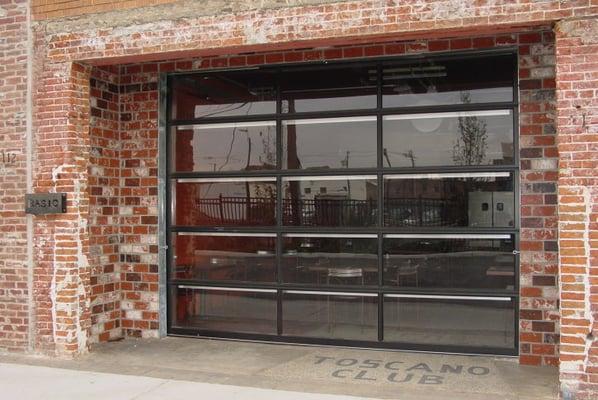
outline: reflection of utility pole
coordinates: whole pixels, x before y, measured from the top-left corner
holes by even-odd
[[[346,157],[343,163],[348,170],[349,167],[349,159],[350,151],[347,150],[346,153]],[[347,184],[348,200],[351,200],[351,188],[350,179],[347,179]]]
[[[246,218],[248,222],[250,221],[251,203],[251,197],[250,192],[249,183],[246,179],[245,183],[246,197]],[[247,161],[246,165],[245,170],[249,170],[251,155],[251,139],[249,136],[248,131],[246,128],[248,146]]]
[[[410,159],[412,168],[416,167],[415,166],[415,159],[416,157],[414,155],[413,150],[409,150],[406,152],[401,154],[405,157]],[[424,225],[423,224],[423,222],[422,218],[423,214],[421,198],[421,192],[419,196],[419,201],[417,204],[418,214],[420,217],[420,224]],[[414,179],[412,179],[412,196],[414,200],[415,201],[417,190],[417,186],[418,181]]]
[[[384,148],[383,151],[383,155],[386,160],[388,164],[388,167],[392,167],[388,154],[388,152],[386,148]]]
[[[410,159],[411,161],[412,167],[415,167],[415,161],[416,157],[414,155],[413,150],[410,150],[402,154],[403,156]]]
[[[290,211],[291,221],[294,225],[301,225],[301,221],[303,213],[302,195],[300,190],[301,186],[299,181],[288,181],[289,193],[288,193],[291,209]],[[297,144],[297,130],[295,124],[287,124],[286,127],[287,151],[286,155],[287,165],[287,169],[297,169],[301,168],[301,163],[298,157]],[[288,100],[288,113],[295,113],[295,99],[290,97]],[[286,211],[287,213],[286,206],[285,194],[283,194],[283,216]]]

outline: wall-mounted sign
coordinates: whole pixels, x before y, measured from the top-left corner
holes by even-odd
[[[25,198],[26,204],[25,212],[29,214],[39,215],[44,214],[49,214],[66,213],[66,193],[45,193],[43,194],[26,194]]]

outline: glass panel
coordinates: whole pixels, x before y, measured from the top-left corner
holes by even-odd
[[[514,303],[510,301],[464,300],[418,298],[392,298],[385,295],[384,300],[384,341],[432,345],[445,345],[475,347],[488,347],[514,349]]]
[[[245,235],[231,233],[221,234],[187,233],[178,233],[173,235],[172,244],[174,257],[171,274],[171,279],[190,280],[207,280],[269,282],[276,282],[276,235],[268,236]]]
[[[375,176],[330,176],[328,177],[315,177],[285,178],[283,182],[284,212],[284,225],[305,226],[331,226],[335,227],[348,226],[372,226],[376,224],[377,214],[377,181]]]
[[[276,186],[275,179],[250,179],[234,178],[230,179],[178,179],[174,185],[173,208],[174,221],[178,226],[272,226],[276,224],[275,212],[276,198]]]
[[[223,117],[265,114],[272,114],[276,112],[276,78],[274,72],[266,71],[240,71],[238,72],[226,72],[202,75],[192,74],[173,77],[171,83],[171,118],[176,119],[187,119],[213,117]]]
[[[383,69],[383,107],[428,106],[435,105],[504,102],[513,101],[513,83],[514,71],[516,64],[514,55],[501,55],[499,56],[445,60],[431,59],[423,59],[407,64],[386,65]]]
[[[378,281],[377,250],[377,241],[376,236],[364,238],[356,236],[335,234],[337,235],[288,235],[284,237],[283,248],[283,282],[315,285],[377,285]]]
[[[283,121],[283,168],[296,169],[361,168],[376,167],[377,161],[377,153],[376,136],[377,126],[376,117],[357,117]]]
[[[351,65],[351,66],[308,69],[297,69],[282,72],[280,81],[282,101],[282,109],[283,113],[306,112],[313,112],[355,109],[368,109],[375,108],[377,104],[376,93],[377,87],[376,66]]]
[[[283,335],[335,339],[345,339],[377,341],[377,296],[368,297],[347,293],[339,294],[311,292],[307,294],[302,293],[283,292]]]
[[[496,110],[492,111],[458,112],[428,114],[415,114],[386,116],[383,123],[384,159],[384,167],[410,167],[452,165],[462,166],[475,165],[501,165],[514,163],[513,138],[513,123],[512,112],[508,110]]]
[[[271,121],[257,122],[179,126],[172,129],[171,133],[173,170],[179,172],[198,172],[245,171],[271,169],[276,169],[276,121]]]
[[[515,212],[512,174],[505,172],[493,173],[418,174],[408,174],[387,176],[384,183],[385,219],[385,226],[458,226],[481,227],[513,227]]]
[[[515,269],[514,242],[510,237],[506,239],[489,238],[460,238],[456,236],[452,238],[434,238],[433,235],[418,237],[390,238],[384,238],[384,280],[386,285],[404,287],[433,288],[501,289],[514,289],[515,281]]]
[[[220,289],[212,289],[182,288],[172,288],[171,304],[172,326],[176,328],[189,328],[214,331],[265,334],[277,334],[277,297],[276,292],[244,291]]]

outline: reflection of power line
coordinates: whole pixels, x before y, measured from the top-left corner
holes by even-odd
[[[347,168],[349,168],[349,160],[350,152],[348,149],[346,152],[346,157],[344,161],[345,162],[340,162]],[[352,199],[351,198],[351,184],[350,179],[347,179],[347,188],[348,200]]]
[[[392,167],[388,154],[388,150],[385,148],[383,150],[383,155],[386,160],[388,164],[388,167]]]
[[[400,154],[405,157],[410,159],[411,161],[412,167],[415,167],[415,159],[418,158],[414,156],[414,154],[413,150],[408,150],[407,152],[403,153]]]
[[[234,104],[226,105],[225,104],[223,109],[217,110],[211,113],[203,115],[200,117],[204,118],[216,115],[227,112],[233,111],[237,109],[241,108],[248,104],[252,104],[253,103],[249,103],[245,102],[247,103],[242,103],[238,105]]]
[[[235,139],[236,132],[238,128],[235,126],[233,129],[231,141],[227,155],[225,161],[218,170],[219,171],[220,171],[227,165],[230,160],[230,157],[232,152],[233,146]],[[246,115],[248,115],[252,107],[253,103],[243,103],[245,104],[249,104],[249,107],[247,108]],[[248,131],[247,129],[243,130],[247,133]]]
[[[236,126],[233,128],[231,140],[228,151],[223,164],[218,168],[218,172],[219,172],[229,163],[233,148],[233,147],[235,140],[236,132],[238,128]],[[253,103],[246,103],[248,102],[244,103],[239,107],[245,106],[243,105],[249,104],[249,108],[248,106],[246,113],[247,116],[252,107]],[[210,183],[207,189],[206,190],[205,195],[206,197],[209,193],[214,183]]]
[[[231,141],[229,147],[227,154],[223,163],[218,169],[218,173],[219,172],[230,162],[231,158],[231,156],[234,144],[236,135],[236,133],[238,129],[237,127],[234,127],[232,133]],[[243,129],[242,132],[248,132],[247,129]]]
[[[406,152],[398,152],[388,151],[385,147],[383,150],[383,155],[388,165],[388,167],[392,167],[389,156],[389,154],[406,157],[407,158],[411,160],[412,167],[415,167],[415,161],[417,158],[414,154],[413,150],[409,150]]]
[[[313,153],[302,155],[303,158],[326,157],[336,156],[337,152],[328,152],[326,153]],[[362,152],[359,154],[360,152],[357,152],[351,151],[351,154],[352,158],[357,157],[367,157],[376,154],[376,152]]]

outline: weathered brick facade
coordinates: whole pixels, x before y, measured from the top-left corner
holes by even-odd
[[[562,316],[560,367],[564,398],[594,398],[598,392],[598,257],[598,35],[598,21],[594,19],[560,22],[556,28],[558,145],[560,162],[559,169],[559,228],[561,311]]]
[[[28,60],[27,2],[9,2],[0,6],[0,98],[0,270],[0,350],[21,351],[29,347],[29,298],[27,257],[27,222],[23,211],[23,197],[27,189],[26,135],[27,117],[27,64]]]
[[[90,84],[90,142],[91,146],[89,164],[90,221],[89,232],[90,236],[91,298],[92,323],[91,336],[92,341],[102,341],[122,337],[121,318],[120,242],[120,199],[121,153],[120,126],[119,69],[106,67],[92,69]]]
[[[32,2],[37,21],[28,26],[26,2],[0,1],[1,58],[9,68],[0,69],[1,91],[0,104],[2,149],[18,152],[16,165],[0,166],[0,217],[0,349],[66,355],[84,353],[89,343],[127,336],[156,337],[159,331],[158,194],[158,77],[161,72],[341,58],[356,58],[509,46],[518,48],[520,85],[521,239],[520,363],[560,365],[564,396],[589,399],[598,392],[596,336],[597,332],[596,230],[598,197],[595,167],[598,160],[596,106],[598,71],[595,17],[598,7],[596,0],[527,2],[445,1],[369,1],[247,2],[241,7],[225,1],[211,1],[203,11],[187,2],[66,19],[44,19],[91,12],[64,2],[64,8]],[[32,164],[33,192],[68,192],[68,214],[33,217],[31,266],[28,270],[26,219],[22,210],[27,175],[26,136],[33,138]],[[32,129],[26,130],[27,80],[32,86]],[[32,54],[27,56],[27,30],[33,35]],[[33,68],[27,75],[27,60]],[[34,319],[29,323],[29,305]]]

